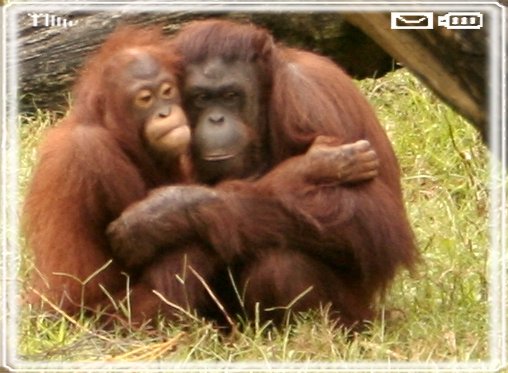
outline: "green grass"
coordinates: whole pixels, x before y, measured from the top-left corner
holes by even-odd
[[[193,361],[226,362],[254,361],[299,362],[318,361],[339,362],[343,361],[468,362],[488,360],[488,294],[486,270],[489,245],[488,232],[488,155],[476,131],[464,120],[443,104],[406,71],[402,70],[380,79],[363,81],[359,84],[375,108],[393,143],[401,165],[407,209],[424,259],[415,274],[400,273],[381,305],[379,318],[364,332],[351,339],[332,327],[324,311],[302,315],[294,325],[277,330],[248,326],[242,331],[229,336],[222,335],[205,322],[182,314],[182,322],[177,325],[161,323],[158,329],[142,331],[121,327],[106,331],[100,329],[94,320],[81,316],[70,318],[40,314],[25,308],[21,311],[18,353],[21,358],[32,361]],[[35,157],[34,149],[44,130],[53,123],[54,115],[39,112],[36,117],[20,117],[21,153],[20,184],[22,193],[31,172]],[[30,258],[26,255],[20,274],[20,282],[24,281],[30,268]]]

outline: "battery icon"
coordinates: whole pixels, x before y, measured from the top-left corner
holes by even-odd
[[[442,26],[448,29],[479,29],[483,27],[483,15],[479,12],[450,12],[442,16],[438,16],[438,26]]]

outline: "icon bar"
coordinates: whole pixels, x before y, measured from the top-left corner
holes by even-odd
[[[434,29],[434,16],[433,12],[391,12],[391,29]],[[437,21],[437,26],[449,29],[479,29],[483,27],[483,14],[479,12],[449,12],[444,15],[439,15]]]

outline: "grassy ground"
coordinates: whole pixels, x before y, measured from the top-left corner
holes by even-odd
[[[296,324],[277,331],[259,327],[248,327],[242,332],[227,336],[217,333],[208,323],[183,315],[179,326],[161,324],[158,330],[138,331],[120,327],[106,332],[99,329],[93,320],[82,317],[47,316],[23,308],[21,315],[18,353],[21,358],[30,361],[194,361],[233,362],[248,361],[307,362],[378,361],[423,362],[427,361],[470,362],[488,359],[488,313],[486,268],[488,248],[488,161],[485,148],[471,126],[440,102],[405,71],[398,71],[381,79],[361,82],[360,86],[377,110],[380,118],[394,144],[403,172],[403,183],[408,211],[424,260],[413,277],[404,272],[398,277],[380,308],[380,317],[366,331],[350,341],[340,332],[331,328],[325,312],[303,315]],[[41,131],[52,123],[53,115],[41,113],[35,118],[21,118],[21,192],[29,176],[34,160],[34,147],[41,137]],[[20,272],[20,282],[25,278],[31,263],[26,259]]]

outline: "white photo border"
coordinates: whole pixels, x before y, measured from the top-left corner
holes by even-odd
[[[507,167],[506,88],[506,12],[504,7],[493,1],[372,1],[365,2],[351,1],[222,1],[204,0],[200,1],[76,1],[13,1],[2,7],[2,21],[0,33],[2,44],[0,107],[1,122],[0,143],[0,241],[1,245],[0,262],[0,365],[13,371],[34,372],[49,371],[53,372],[132,371],[156,372],[161,371],[184,372],[205,371],[209,372],[284,371],[357,372],[361,371],[380,372],[407,372],[411,371],[428,372],[493,372],[507,366],[507,306],[507,238],[506,173]],[[301,12],[305,11],[328,12],[363,11],[367,12],[390,11],[452,11],[477,10],[489,15],[489,72],[488,76],[490,147],[492,155],[490,191],[491,207],[490,214],[489,291],[490,328],[489,335],[490,359],[483,362],[424,362],[386,362],[290,363],[249,362],[235,363],[177,363],[173,362],[139,363],[68,363],[26,362],[17,358],[17,272],[20,260],[18,244],[18,165],[17,93],[18,83],[16,36],[17,32],[16,18],[19,14],[36,11],[60,12],[64,9],[70,12],[114,11],[119,9],[123,11],[206,12],[234,11],[243,12]]]

